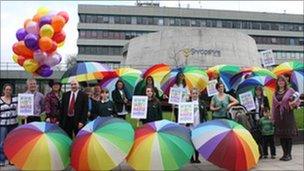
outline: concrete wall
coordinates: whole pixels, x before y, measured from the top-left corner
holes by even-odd
[[[131,64],[136,65],[151,65],[159,63],[166,63],[174,66],[188,64],[188,65],[205,66],[212,66],[220,64],[233,64],[241,66],[260,66],[259,54],[254,39],[247,35],[233,30],[223,29],[213,29],[203,28],[199,29],[189,28],[186,29],[178,28],[172,29],[164,29],[159,32],[149,34],[135,38],[130,41],[127,57],[125,59],[124,64],[129,65]],[[216,50],[220,51],[220,56],[213,53],[208,50]],[[190,54],[186,61],[185,55]],[[202,49],[208,51],[200,51],[203,53],[197,53]],[[188,49],[191,51],[188,51],[184,49]],[[196,50],[192,50],[193,47]]]

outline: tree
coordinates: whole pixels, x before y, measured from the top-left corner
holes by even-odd
[[[69,69],[73,67],[77,64],[77,56],[72,55],[68,57],[67,57],[65,62],[67,66],[67,69]]]

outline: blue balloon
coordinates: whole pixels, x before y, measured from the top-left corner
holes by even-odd
[[[19,28],[21,29],[18,29],[16,33],[16,37],[18,40],[19,41],[25,40],[24,39],[28,33],[26,31],[24,28]]]
[[[43,25],[47,24],[51,24],[52,20],[52,17],[50,16],[45,16],[41,17],[41,18],[39,22],[39,25],[40,29]]]
[[[27,48],[31,49],[32,50],[37,50],[38,46],[38,42],[39,38],[37,35],[31,33],[29,34],[25,37],[24,42]]]

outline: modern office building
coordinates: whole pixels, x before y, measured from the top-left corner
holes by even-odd
[[[153,32],[156,32],[166,28],[198,28],[203,27],[235,30],[246,34],[252,37],[256,42],[258,51],[272,49],[276,60],[277,64],[290,60],[303,60],[304,52],[303,46],[304,44],[304,36],[303,15],[288,14],[234,11],[179,8],[174,8],[160,7],[156,5],[150,6],[145,6],[141,4],[136,6],[114,6],[92,5],[78,5],[79,22],[78,27],[79,34],[78,45],[78,61],[97,61],[105,63],[120,64],[123,60],[123,52],[127,50],[127,46],[125,46],[132,38]]]

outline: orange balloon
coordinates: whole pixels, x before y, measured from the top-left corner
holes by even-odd
[[[33,18],[31,19],[34,21],[38,23],[39,23],[40,20],[43,15],[39,14],[35,14]]]
[[[53,44],[53,43],[52,39],[51,39],[47,37],[43,37],[39,39],[39,48],[43,51],[45,52],[51,49]]]
[[[23,24],[24,28],[26,28],[26,25],[31,21],[33,20],[31,19],[27,19],[26,21],[25,19],[24,26]]]
[[[54,52],[54,50],[55,52],[58,46],[57,44],[54,40],[52,43],[52,48],[46,51],[46,53],[50,54]]]
[[[18,55],[18,56],[22,56],[28,59],[32,59],[33,57],[33,51],[27,48],[25,45],[24,41],[20,41],[18,42],[13,45],[13,49],[14,53]]]
[[[65,24],[65,19],[61,16],[57,15],[53,17],[52,20],[51,24],[55,32],[60,32],[64,26]]]

